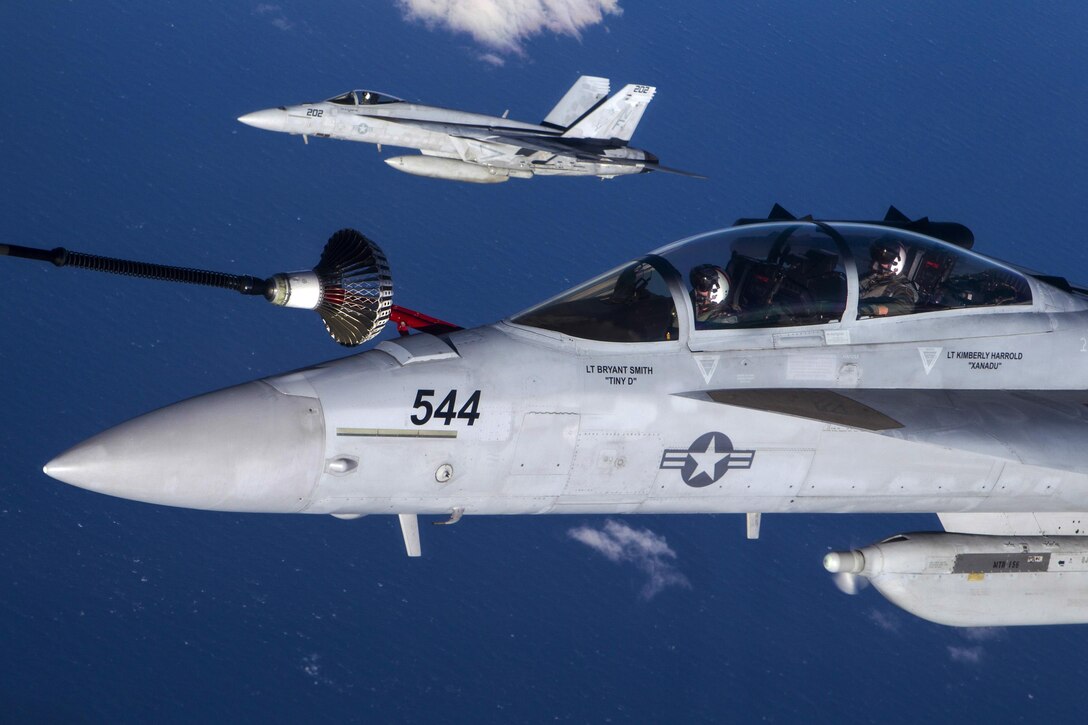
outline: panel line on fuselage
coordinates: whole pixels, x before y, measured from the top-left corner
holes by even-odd
[[[398,429],[370,428],[341,428],[337,427],[336,432],[337,437],[389,437],[402,438],[406,437],[423,438],[457,438],[456,430]]]

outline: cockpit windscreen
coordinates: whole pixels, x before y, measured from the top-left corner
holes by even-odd
[[[328,102],[341,105],[353,106],[358,105],[373,105],[395,103],[402,102],[402,99],[389,95],[366,90],[353,90],[330,99],[329,98]]]
[[[647,257],[596,278],[551,301],[543,303],[512,319],[514,323],[558,332],[574,337],[607,342],[653,342],[677,339],[676,309],[664,275],[669,271],[659,258]]]

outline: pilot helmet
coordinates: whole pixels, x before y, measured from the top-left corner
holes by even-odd
[[[708,264],[695,266],[691,271],[690,278],[697,313],[706,312],[724,303],[729,295],[730,285],[728,277],[719,266]]]
[[[904,268],[906,254],[902,245],[890,238],[884,237],[874,242],[870,248],[873,270],[876,271],[882,268],[886,268],[894,274],[900,274]]]

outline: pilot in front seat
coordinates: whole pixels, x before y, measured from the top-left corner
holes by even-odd
[[[692,299],[695,311],[696,322],[706,322],[730,324],[738,322],[736,314],[729,304],[730,283],[727,275],[720,267],[710,264],[703,264],[692,268],[689,278],[692,289]]]

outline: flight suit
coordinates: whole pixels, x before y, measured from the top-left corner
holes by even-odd
[[[870,274],[860,280],[859,316],[892,316],[912,313],[915,309],[919,298],[918,288],[909,280],[894,273],[878,273]]]

